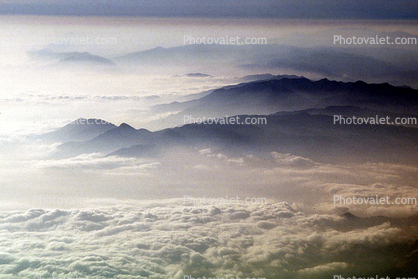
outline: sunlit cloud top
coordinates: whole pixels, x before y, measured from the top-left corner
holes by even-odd
[[[63,15],[88,16],[139,16],[162,17],[201,17],[212,18],[216,17],[227,18],[262,18],[325,19],[418,19],[418,2],[414,0],[401,0],[397,1],[385,0],[279,0],[233,0],[229,1],[217,0],[208,1],[196,0],[180,0],[176,1],[166,0],[140,0],[136,1],[124,0],[94,0],[90,1],[80,0],[67,1],[63,0],[43,0],[39,1],[29,0],[0,0],[0,14]]]

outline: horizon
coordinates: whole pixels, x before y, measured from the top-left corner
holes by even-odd
[[[68,3],[58,0],[45,0],[38,2],[27,0],[14,1],[16,2],[4,1],[0,2],[2,14],[30,14],[51,15],[128,16],[186,17],[214,18],[212,17],[237,18],[321,18],[332,19],[349,18],[354,19],[363,18],[392,19],[396,20],[405,19],[417,19],[418,6],[414,0],[401,0],[395,5],[390,1],[380,1],[379,10],[375,9],[376,3],[368,1],[351,1],[343,0],[331,2],[321,0],[313,2],[308,0],[292,1],[272,1],[268,0],[256,1],[249,0],[241,1],[231,1],[227,3],[220,1],[205,2],[201,1],[185,1],[180,5],[173,5],[172,1],[164,0],[151,3],[146,1],[126,2],[121,5],[119,1],[109,0],[104,2],[92,1],[87,3],[79,0]]]
[[[412,278],[418,274],[418,155],[418,2],[410,0],[392,1],[319,0],[169,1],[0,0],[0,134],[0,278],[27,279],[31,278],[186,279],[196,278],[319,279],[382,277],[395,279]]]

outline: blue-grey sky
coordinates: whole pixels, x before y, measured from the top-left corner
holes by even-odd
[[[312,18],[343,19],[418,19],[418,0],[400,0],[396,1],[390,0],[212,0],[208,1],[196,0],[68,0],[0,0],[0,14],[24,14],[47,15],[73,15],[128,16],[179,17],[210,17],[259,18],[295,18],[308,19]]]

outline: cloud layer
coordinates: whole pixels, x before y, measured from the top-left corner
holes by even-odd
[[[306,215],[293,209],[290,205],[284,202],[272,204],[245,205],[227,204],[216,206],[208,205],[186,206],[183,199],[118,204],[115,200],[106,206],[98,206],[98,200],[92,208],[66,210],[50,209],[32,209],[25,211],[11,211],[1,212],[0,225],[0,273],[9,278],[16,276],[20,278],[76,277],[99,276],[109,278],[181,278],[185,275],[198,276],[227,276],[279,278],[285,277],[298,278],[321,278],[335,274],[383,274],[396,264],[405,260],[409,245],[417,240],[416,227],[408,225],[396,226],[384,222],[364,228],[356,228],[345,218],[332,215]],[[367,262],[359,261],[352,256],[367,253]],[[403,251],[396,255],[390,251],[403,247]]]

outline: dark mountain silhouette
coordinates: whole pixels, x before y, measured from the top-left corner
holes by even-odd
[[[58,60],[59,64],[74,63],[83,63],[103,65],[113,66],[117,65],[109,59],[100,56],[94,55],[88,52],[68,51],[59,51],[55,50],[53,46],[51,46],[38,50],[32,50],[27,52],[29,56],[36,59],[51,60]]]
[[[147,67],[154,66],[158,67],[183,66],[201,71],[197,66],[210,61],[214,65],[225,68],[225,67],[238,68],[260,72],[279,71],[297,72],[305,75],[310,74],[327,77],[344,81],[353,81],[361,79],[370,83],[387,82],[397,85],[407,85],[417,88],[416,76],[418,65],[416,50],[402,47],[396,48],[392,46],[359,46],[351,47],[344,45],[339,46],[334,44],[328,46],[323,44],[325,40],[333,43],[333,35],[338,34],[331,31],[324,36],[318,36],[319,44],[314,46],[309,44],[313,41],[311,36],[307,39],[309,43],[295,43],[301,46],[274,44],[274,39],[270,44],[249,45],[193,44],[169,48],[158,47],[151,50],[139,51],[115,58],[115,61],[135,67],[146,65]],[[408,33],[398,33],[402,37]],[[352,30],[344,33],[349,35]],[[381,33],[382,37],[387,33]],[[284,40],[289,41],[289,37]]]
[[[212,77],[211,75],[200,73],[189,73],[184,76],[189,77],[201,78]]]
[[[215,60],[228,59],[228,61],[232,59],[237,59],[241,56],[236,51],[237,47],[224,45],[214,45],[192,44],[183,46],[168,48],[158,47],[148,50],[134,52],[120,57],[115,58],[115,61],[131,64],[134,63],[143,65],[148,64],[167,66],[167,63],[176,63],[187,64],[188,61],[193,64],[197,61],[211,60],[211,61]]]
[[[248,152],[268,156],[272,151],[294,154],[321,162],[331,162],[340,163],[348,161],[361,163],[366,161],[417,164],[418,144],[418,128],[392,125],[342,125],[334,122],[334,115],[365,117],[403,117],[415,115],[418,102],[417,90],[392,86],[388,84],[367,84],[363,82],[346,83],[326,80],[312,81],[305,78],[284,78],[253,82],[220,88],[199,99],[181,103],[172,103],[167,107],[184,110],[171,118],[179,120],[177,127],[164,129],[154,132],[143,129],[136,129],[126,124],[111,128],[92,138],[78,142],[69,141],[59,146],[56,157],[70,157],[85,153],[99,152],[105,154],[114,154],[122,156],[137,156],[159,154],[171,148],[211,148],[220,152],[233,152],[240,154]],[[194,124],[182,123],[185,115],[225,118],[225,115],[238,115],[241,122],[250,117],[261,119],[268,123],[254,125]]]
[[[70,157],[85,153],[94,153],[98,152],[106,154],[122,148],[149,142],[155,137],[150,131],[143,129],[136,129],[125,123],[124,123],[119,126],[109,130],[89,140],[78,142],[68,142],[63,144],[58,147],[59,152],[55,155],[59,157]]]
[[[309,109],[321,109],[332,106],[354,106],[403,114],[417,115],[418,97],[418,90],[402,87],[398,87],[387,84],[368,84],[362,81],[345,83],[323,79],[315,82],[302,77],[298,78],[290,78],[279,76],[273,79],[243,83],[214,90],[210,93],[201,98],[181,103],[177,102],[166,105],[160,105],[153,108],[154,112],[161,113],[173,112],[174,114],[162,120],[151,122],[150,126],[158,129],[183,125],[185,116],[200,117],[223,117],[227,115],[252,114],[269,114],[281,111],[295,111]]]
[[[99,153],[134,157],[143,154],[159,154],[171,149],[184,148],[192,150],[197,150],[201,148],[210,148],[217,152],[241,154],[251,153],[260,156],[270,157],[270,152],[289,153],[308,158],[320,162],[343,163],[348,161],[356,163],[373,162],[389,162],[393,163],[418,164],[418,159],[415,155],[418,151],[418,129],[408,127],[389,125],[339,125],[333,123],[333,117],[325,114],[310,114],[304,110],[297,112],[281,112],[265,116],[257,116],[266,120],[267,124],[252,125],[202,124],[191,124],[152,132],[142,129],[137,130],[126,124],[121,125],[87,141],[66,143],[58,147],[57,157],[70,157],[85,153],[101,152]],[[240,115],[240,121],[244,121],[248,117],[255,117],[248,115]]]
[[[117,127],[115,125],[100,119],[90,119],[80,118],[55,131],[48,133],[42,135],[37,138],[50,142],[68,142],[72,141],[77,142],[89,140],[106,132]]]
[[[416,112],[415,108],[418,103],[418,90],[407,88],[397,87],[387,84],[368,84],[362,81],[345,83],[323,79],[315,82],[305,78],[283,78],[278,80],[257,81],[238,85],[231,88],[221,88],[201,99],[200,105],[207,103],[226,102],[230,105],[232,101],[245,101],[245,104],[262,105],[266,105],[271,102],[278,104],[283,103],[290,105],[292,110],[298,107],[320,108],[333,105],[348,106],[346,105],[361,106],[378,109],[399,109],[402,114],[406,111]]]
[[[64,58],[59,61],[59,64],[73,64],[82,63],[90,65],[98,65],[113,66],[117,65],[114,62],[108,59],[99,56],[93,55],[87,52],[73,52],[71,53],[67,53],[65,58]]]
[[[280,75],[264,74],[258,74],[254,75],[248,75],[237,79],[240,80],[242,82],[247,82],[258,81],[276,79],[288,78],[290,79],[297,78],[301,78],[300,76],[292,75]]]
[[[394,122],[396,118],[416,118],[418,115],[409,114],[397,113],[382,111],[366,108],[362,108],[354,106],[330,106],[323,109],[309,109],[304,111],[312,115],[324,115],[333,116],[335,115],[345,117],[345,118],[354,116],[358,117],[367,118],[378,116],[379,117],[386,117],[388,116],[391,122]],[[402,125],[405,126],[418,128],[418,123],[414,124],[411,120],[411,123]]]

